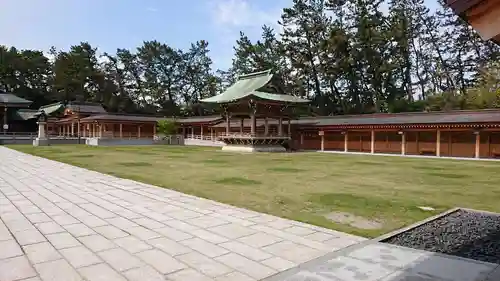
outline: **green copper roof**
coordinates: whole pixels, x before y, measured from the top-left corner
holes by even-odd
[[[7,106],[11,105],[20,106],[29,106],[32,102],[32,101],[21,98],[13,94],[7,93],[0,93],[0,104],[6,105]]]
[[[263,99],[276,101],[280,101],[294,103],[306,103],[310,102],[309,100],[294,96],[290,95],[278,94],[269,93],[265,92],[255,91],[249,94]]]
[[[13,117],[16,120],[23,121],[38,118],[38,116],[40,113],[40,111],[31,109],[18,109],[20,110],[16,111]]]
[[[61,102],[57,102],[59,103],[55,103],[46,105],[40,107],[39,111],[41,112],[42,110],[48,115],[52,114],[64,108],[64,106]]]
[[[237,81],[224,92],[216,96],[215,96],[201,100],[201,102],[214,103],[227,103],[239,100],[249,96],[255,96],[262,99],[285,102],[309,102],[309,101],[294,96],[288,95],[268,93],[260,90],[270,83],[273,77],[270,70],[265,71],[259,72],[244,75],[239,77]]]

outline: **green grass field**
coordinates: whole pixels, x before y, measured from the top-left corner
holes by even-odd
[[[152,184],[233,205],[363,236],[373,237],[404,226],[452,207],[465,207],[500,212],[500,162],[446,160],[442,159],[429,159],[312,153],[270,154],[265,153],[241,154],[223,152],[218,148],[159,146],[110,147],[66,146],[39,147],[15,145],[10,147],[17,150],[101,172]],[[346,224],[334,223],[324,216],[335,211],[345,212],[381,222],[384,227],[375,230],[359,229]],[[416,206],[432,206],[436,211],[422,211]]]

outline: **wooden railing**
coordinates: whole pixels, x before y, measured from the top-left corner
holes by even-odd
[[[231,133],[223,133],[218,136],[225,137],[290,137],[290,135],[286,133],[281,134],[281,135],[276,132],[271,132],[267,134],[259,132],[258,132],[254,134],[248,133],[244,133],[235,132]]]
[[[212,141],[217,141],[218,137],[218,135],[210,136],[212,135],[188,135],[184,138],[189,139],[205,140]]]
[[[149,139],[153,138],[155,136],[151,133],[143,133],[139,134],[134,132],[123,132],[121,136],[118,132],[102,132],[102,134],[98,134],[95,136],[89,136],[88,132],[84,136],[82,132],[78,137],[78,133],[61,135],[56,133],[54,134],[50,134],[51,138],[79,138],[77,137],[84,138],[96,137],[107,138],[112,138],[133,139],[137,139],[139,138],[144,139],[148,138]]]

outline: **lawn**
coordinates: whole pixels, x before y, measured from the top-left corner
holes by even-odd
[[[500,212],[500,162],[446,160],[442,159],[429,159],[312,153],[270,154],[265,153],[249,154],[239,154],[223,152],[218,148],[162,146],[107,147],[65,146],[40,147],[13,145],[13,149],[109,174],[144,182],[233,205],[363,236],[373,237],[404,226],[455,206],[465,207]],[[362,229],[347,223],[333,222],[325,217],[332,212],[343,212],[380,222],[382,226],[378,229]],[[432,206],[436,211],[423,211],[416,206]]]

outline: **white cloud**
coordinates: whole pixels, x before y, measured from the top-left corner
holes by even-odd
[[[213,0],[209,5],[209,9],[213,27],[216,32],[223,49],[229,50],[213,59],[224,68],[230,65],[233,55],[232,48],[239,36],[241,30],[253,41],[258,40],[262,32],[262,26],[265,25],[272,27],[278,34],[281,30],[278,21],[280,17],[283,7],[276,3],[282,1],[276,1],[274,7],[265,2],[264,8],[259,7],[257,1],[247,0]]]
[[[239,38],[239,32],[243,31],[251,40],[255,40],[259,38],[262,32],[262,26],[265,25],[269,26],[279,33],[281,31],[278,22],[283,7],[261,8],[252,1],[248,0],[214,0],[211,4],[211,15],[213,24],[217,31],[228,41],[232,44]]]
[[[268,25],[272,25],[276,26],[280,13],[281,9],[277,9],[268,11],[258,9],[256,6],[252,6],[248,0],[219,0],[212,3],[213,7],[212,14],[214,22],[219,25],[230,26],[228,27],[237,28],[260,27],[265,24]]]

